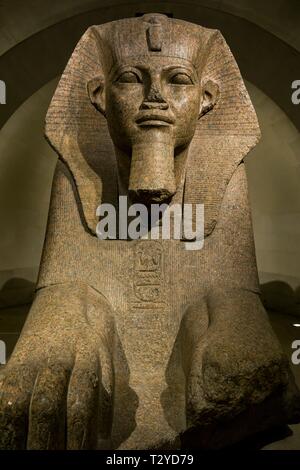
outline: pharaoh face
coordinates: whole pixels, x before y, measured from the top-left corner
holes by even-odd
[[[201,78],[192,61],[177,54],[167,55],[162,54],[160,41],[156,42],[156,37],[153,24],[150,28],[150,51],[156,51],[152,53],[136,55],[132,53],[118,58],[104,78],[95,78],[88,83],[89,96],[95,107],[106,117],[110,134],[116,149],[119,173],[127,173],[128,192],[136,199],[146,202],[161,202],[171,198],[183,181],[187,154],[186,150],[193,137],[199,117],[213,107],[217,94],[217,89],[212,82],[202,83]],[[161,29],[158,21],[157,27]]]
[[[197,73],[193,65],[185,59],[158,56],[153,56],[128,61],[120,66],[115,66],[105,80],[97,79],[91,81],[89,91],[91,100],[98,110],[106,116],[112,140],[117,147],[126,150],[130,149],[134,143],[145,138],[147,130],[154,129],[168,136],[173,142],[175,148],[188,145],[194,134],[197,122],[200,116],[208,111],[215,104],[217,91],[212,82],[201,84]]]
[[[132,61],[114,69],[108,78],[106,86],[106,94],[105,103],[106,115],[111,136],[116,146],[125,150],[130,149],[136,143],[148,138],[149,130],[153,130],[159,140],[170,140],[175,148],[186,146],[191,140],[194,134],[201,102],[201,88],[197,74],[193,66],[185,60],[165,57],[153,57],[147,60]]]

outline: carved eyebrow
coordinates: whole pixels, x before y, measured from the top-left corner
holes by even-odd
[[[130,65],[124,65],[122,66],[117,68],[111,72],[111,77],[112,81],[114,81],[118,79],[122,73],[127,72],[132,72],[136,74],[142,79],[141,74],[141,69],[137,67]]]
[[[172,66],[167,66],[162,70],[167,71],[178,70],[179,72],[183,72],[188,73],[192,75],[195,75],[195,71],[191,68],[187,66],[183,65],[176,65]]]
[[[197,83],[198,81],[198,76],[195,70],[191,68],[184,65],[179,65],[177,66],[170,66],[165,68],[164,71],[168,72],[172,72],[173,71],[179,73],[187,74],[191,79],[193,82]]]
[[[126,71],[130,72],[131,71],[139,75],[143,72],[149,73],[150,70],[149,65],[145,65],[141,64],[136,65],[128,64],[129,65],[124,64],[124,65],[118,67],[111,70],[111,77],[112,81],[117,80],[122,73]],[[193,68],[183,64],[179,64],[177,65],[169,65],[162,67],[161,71],[164,72],[178,71],[178,73],[183,73],[190,74],[192,79],[197,82],[198,76],[196,72]]]

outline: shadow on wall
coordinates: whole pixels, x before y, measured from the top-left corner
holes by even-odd
[[[284,314],[295,315],[300,317],[300,285],[294,290],[290,285],[285,282],[281,281],[271,281],[261,285],[261,298],[265,308],[269,311],[274,311],[279,312]]]
[[[0,291],[0,307],[1,309],[5,308],[22,306],[23,305],[32,303],[34,294],[35,287],[35,283],[25,279],[19,278],[11,278],[5,283]]]
[[[3,364],[8,361],[22,330],[32,303],[35,287],[35,283],[29,281],[21,278],[12,278],[5,283],[0,291],[0,340],[5,346],[5,356]]]

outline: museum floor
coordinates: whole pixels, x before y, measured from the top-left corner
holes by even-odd
[[[18,307],[12,307],[4,309],[0,309],[0,335],[2,340],[4,340],[7,346],[7,356],[9,357],[24,323],[30,304]],[[300,329],[293,326],[294,323],[299,323],[299,317],[295,317],[288,315],[275,312],[270,312],[269,314],[272,325],[281,342],[286,353],[290,358],[292,353],[291,344],[296,339],[300,339]],[[291,426],[290,425],[291,435],[283,439],[277,440],[263,447],[263,449],[270,450],[300,450],[300,424]],[[300,387],[300,365],[296,366],[292,364],[292,369],[299,387]]]

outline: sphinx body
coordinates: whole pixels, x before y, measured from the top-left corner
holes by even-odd
[[[257,142],[259,131],[255,114],[233,58],[220,33],[180,21],[154,14],[91,27],[78,44],[63,75],[48,112],[46,132],[48,138],[61,157],[55,173],[47,231],[36,296],[21,336],[2,378],[1,391],[1,447],[6,448],[95,448],[111,449],[178,448],[192,432],[198,448],[216,448],[228,446],[255,432],[299,420],[299,395],[289,371],[288,363],[272,330],[260,300],[246,178],[243,157]],[[110,202],[117,207],[118,194],[126,194],[132,202],[205,203],[205,237],[203,249],[197,251],[186,250],[184,240],[100,240],[95,236],[97,208],[100,202]]]

